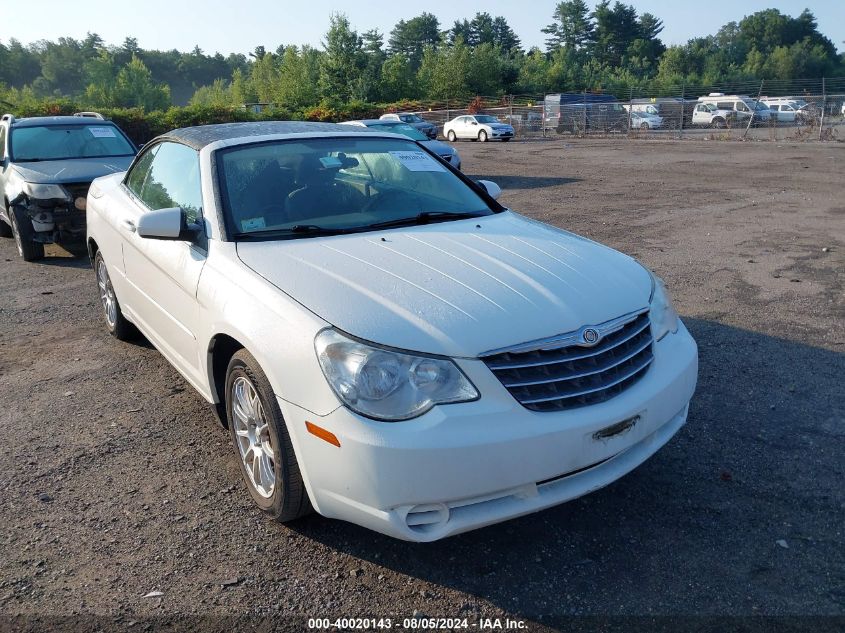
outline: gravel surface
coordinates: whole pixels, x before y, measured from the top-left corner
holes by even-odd
[[[0,239],[0,428],[0,616],[34,617],[92,615],[123,626],[176,616],[273,616],[276,622],[305,622],[284,617],[392,616],[395,623],[411,614],[479,619],[508,617],[525,622],[529,630],[558,630],[570,615],[617,616],[845,616],[845,243],[845,145],[555,140],[504,144],[459,143],[466,173],[499,182],[504,203],[530,216],[578,232],[635,256],[665,278],[681,315],[700,346],[700,380],[687,425],[671,443],[634,472],[599,492],[548,511],[428,545],[403,543],[345,523],[312,516],[287,527],[271,522],[251,505],[228,436],[216,423],[213,412],[150,344],[122,344],[107,335],[100,316],[93,272],[85,259],[72,259],[53,247],[43,263],[24,264],[9,239]]]

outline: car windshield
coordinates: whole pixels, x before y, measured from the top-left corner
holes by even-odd
[[[400,120],[406,123],[416,123],[423,122],[423,119],[417,115],[413,114],[407,114],[405,115],[400,115]]]
[[[429,141],[428,137],[415,128],[405,123],[397,123],[393,124],[389,123],[385,124],[381,123],[377,123],[369,127],[384,129],[389,132],[401,134],[417,141]]]
[[[755,102],[755,109],[759,111],[762,110],[768,110],[769,108],[767,104],[760,102]]]
[[[489,124],[492,123],[498,123],[499,121],[494,116],[486,115],[476,115],[476,121],[479,123]]]
[[[386,223],[398,225],[489,215],[498,211],[437,159],[410,140],[354,137],[282,140],[223,149],[218,154],[218,174],[227,221],[236,239],[287,239],[325,234],[374,230]]]
[[[69,125],[41,125],[15,128],[11,136],[11,153],[14,161],[36,161],[125,156],[135,155],[134,149],[124,136],[115,126],[101,123],[96,125],[73,124]]]

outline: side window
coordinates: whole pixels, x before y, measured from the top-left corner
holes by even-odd
[[[149,175],[144,182],[139,196],[143,203],[152,210],[173,207],[181,207],[185,212],[189,223],[195,222],[202,215],[202,202],[199,169],[199,157],[197,152],[191,148],[177,143],[165,142],[159,145],[149,169]]]
[[[136,161],[126,178],[125,184],[130,191],[140,198],[144,182],[146,179],[152,160],[161,145],[155,145],[144,153],[140,159]]]

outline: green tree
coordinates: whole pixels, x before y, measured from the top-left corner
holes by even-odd
[[[333,101],[342,101],[360,97],[360,87],[359,80],[365,64],[362,38],[351,28],[348,18],[342,14],[333,14],[330,20],[330,27],[323,45],[324,51],[320,61],[319,89],[323,98]]]
[[[438,45],[442,39],[439,21],[433,14],[424,12],[420,15],[409,20],[400,20],[391,32],[388,42],[388,52],[393,55],[398,54],[404,55],[410,62],[412,69],[416,72],[420,66],[425,48]]]
[[[472,64],[471,49],[459,38],[452,47],[444,46],[439,47],[429,46],[425,49],[418,76],[418,80],[427,96],[433,99],[454,99],[470,97],[473,93],[470,83]]]
[[[381,95],[382,69],[387,57],[383,47],[384,43],[384,36],[379,30],[373,29],[363,33],[362,38],[365,63],[361,74],[359,90],[364,101],[377,101]]]
[[[592,43],[595,34],[588,7],[584,0],[568,0],[557,3],[553,16],[554,22],[544,27],[541,31],[549,36],[546,41],[547,51],[552,52],[561,47],[565,47],[575,50],[580,50]]]
[[[279,73],[278,87],[275,100],[281,105],[291,108],[303,108],[316,104],[319,100],[317,88],[317,83],[319,76],[319,62],[314,50],[309,47],[303,47],[301,52],[294,46],[290,46],[285,49]]]
[[[133,57],[131,61],[119,71],[115,81],[114,94],[114,104],[123,107],[139,107],[149,111],[168,108],[171,104],[169,88],[165,85],[159,85],[154,83],[150,72],[142,61],[137,57]]]
[[[267,103],[271,102],[277,89],[278,77],[278,70],[275,58],[272,53],[265,53],[262,57],[254,62],[251,69],[250,82],[255,95],[258,101],[263,103]]]
[[[419,96],[414,73],[409,61],[404,55],[395,54],[388,57],[382,66],[381,77],[381,98],[388,102],[398,101],[402,99],[415,98]]]

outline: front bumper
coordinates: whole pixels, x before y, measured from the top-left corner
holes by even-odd
[[[324,417],[280,400],[312,503],[322,515],[349,521],[408,541],[431,541],[541,510],[578,497],[609,484],[642,463],[668,441],[684,423],[697,378],[697,346],[682,324],[678,332],[655,344],[655,358],[648,372],[634,386],[616,397],[596,405],[557,413],[535,413],[518,404],[481,361],[462,360],[458,363],[483,396],[476,402],[438,406],[416,420],[391,424],[367,420],[342,407]],[[597,441],[595,432],[636,416],[637,422],[624,433]],[[332,431],[341,442],[339,448],[306,432],[305,420]]]
[[[40,242],[46,244],[55,243],[59,244],[84,241],[86,230],[86,212],[75,208],[72,204],[64,203],[56,204],[48,202],[31,201],[26,205],[17,205],[24,209],[26,217],[31,221],[33,229],[33,241]]]
[[[514,130],[496,130],[494,129],[491,134],[491,138],[499,139],[504,138],[514,138]]]

